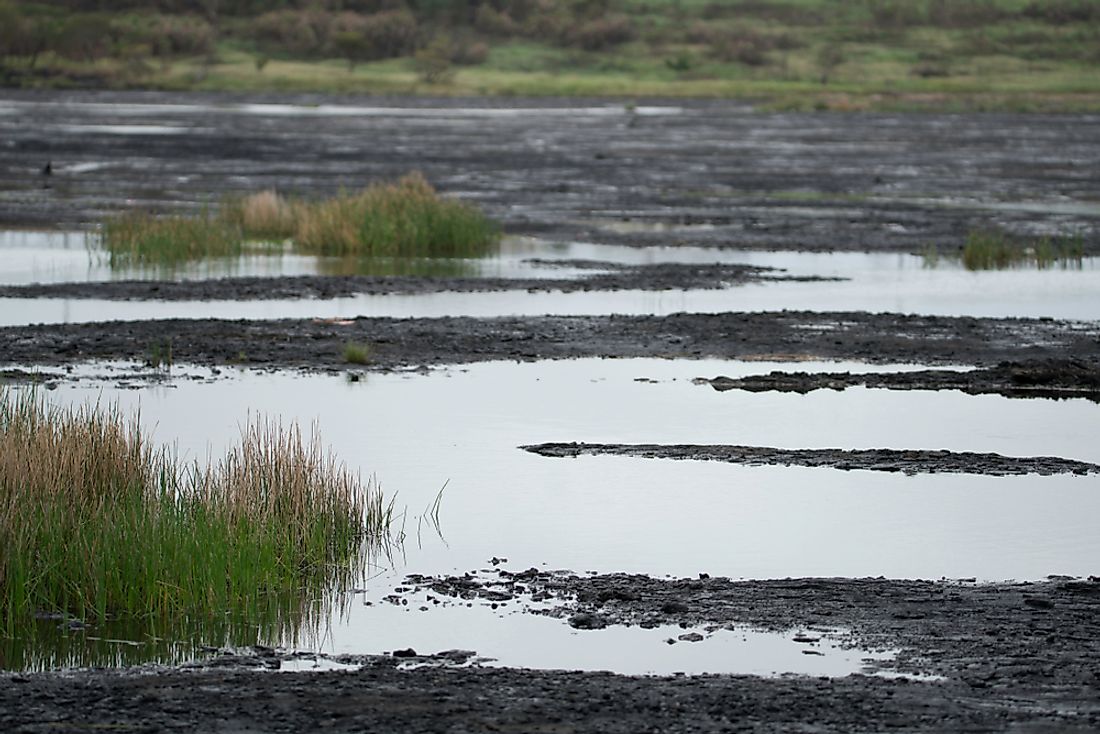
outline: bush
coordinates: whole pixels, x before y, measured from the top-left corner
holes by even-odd
[[[745,28],[726,32],[713,34],[710,44],[712,54],[723,61],[733,61],[750,66],[760,66],[766,64],[768,60],[767,53],[774,49],[789,49],[798,47],[800,44],[796,38],[787,34],[767,35],[753,29]]]
[[[474,26],[477,30],[488,35],[502,37],[514,36],[519,30],[519,26],[507,12],[499,11],[487,4],[483,4],[478,7],[475,15]]]
[[[1045,0],[1041,2],[1031,2],[1022,10],[1022,15],[1029,18],[1053,24],[1065,24],[1081,22],[1100,21],[1100,3],[1095,0]]]
[[[265,48],[294,55],[320,55],[328,45],[330,30],[330,17],[323,13],[288,10],[281,10],[265,13],[257,17],[251,25],[253,37]]]
[[[395,10],[372,14],[364,17],[361,33],[364,39],[369,57],[373,59],[380,59],[404,56],[414,51],[417,45],[419,30],[416,18],[408,10]]]
[[[413,65],[422,82],[433,84],[448,83],[453,77],[454,72],[452,67],[450,42],[446,38],[438,37],[425,48],[415,54]]]
[[[636,37],[636,31],[630,19],[622,15],[612,15],[581,23],[572,27],[566,31],[565,40],[568,45],[576,46],[588,51],[601,51],[632,40]]]
[[[211,25],[205,20],[196,16],[160,16],[155,26],[152,47],[153,53],[158,56],[189,55],[206,55],[214,52],[214,31]]]
[[[975,28],[999,22],[1005,18],[1006,13],[991,0],[930,0],[927,10],[927,22],[931,25],[948,28]]]
[[[107,55],[113,42],[113,28],[106,18],[96,15],[74,15],[62,26],[53,44],[53,51],[66,58],[82,61],[93,61]]]
[[[486,43],[462,36],[451,39],[449,57],[452,63],[463,66],[476,66],[484,63],[489,55],[489,47]]]

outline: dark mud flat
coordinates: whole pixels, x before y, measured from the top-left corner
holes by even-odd
[[[774,312],[770,313],[681,314],[665,316],[590,316],[408,319],[362,318],[351,320],[167,320],[11,327],[0,329],[0,354],[7,364],[58,367],[96,359],[119,360],[144,359],[151,348],[170,342],[175,362],[214,367],[226,365],[327,371],[348,369],[342,351],[349,340],[371,344],[371,364],[354,369],[392,370],[496,360],[528,360],[597,357],[715,358],[784,361],[853,359],[876,363],[913,362],[934,365],[993,365],[1012,359],[1038,360],[1073,359],[1093,366],[1084,373],[1089,380],[1100,362],[1100,324],[1034,319],[957,318],[856,312]]]
[[[1022,362],[1005,362],[992,367],[963,372],[946,370],[924,370],[903,372],[854,374],[850,373],[834,373],[778,372],[741,378],[718,377],[696,379],[697,384],[708,384],[718,391],[741,390],[756,392],[771,391],[805,393],[820,389],[842,390],[855,386],[899,390],[956,390],[970,394],[998,394],[1010,397],[1029,398],[1082,398],[1100,403],[1100,365],[1082,360],[1053,359]]]
[[[704,100],[585,100],[356,97],[4,90],[0,99],[8,114],[0,114],[0,226],[83,227],[121,208],[196,209],[231,194],[268,188],[315,197],[420,170],[443,191],[479,203],[509,231],[560,240],[626,244],[920,252],[932,243],[945,255],[976,229],[1003,228],[1016,233],[1080,233],[1087,253],[1100,253],[1100,211],[1095,202],[1095,171],[1100,170],[1100,117],[1093,115],[760,113],[739,102]],[[48,160],[54,165],[48,189],[38,174]]]
[[[532,278],[365,276],[231,277],[208,280],[178,281],[127,280],[86,283],[79,282],[0,287],[0,298],[61,298],[178,301],[299,299],[304,298],[328,299],[358,295],[417,295],[448,292],[501,292],[506,291],[551,292],[696,289],[717,289],[746,283],[841,280],[837,278],[784,275],[781,269],[732,264],[665,264],[629,266],[608,262],[563,260],[554,264],[563,267],[577,267],[598,272],[578,278]]]
[[[777,465],[894,472],[909,474],[958,473],[998,476],[1033,474],[1048,475],[1069,473],[1082,475],[1100,472],[1100,465],[1055,457],[1010,457],[992,453],[956,452],[941,450],[905,450],[883,449],[846,450],[838,449],[787,449],[751,446],[680,444],[601,444],[568,442],[520,446],[524,450],[546,457],[573,458],[584,455],[608,455],[681,460],[715,461],[753,466]]]
[[[573,599],[556,613],[578,628],[614,624],[753,624],[772,629],[802,629],[801,638],[817,637],[822,628],[847,627],[854,643],[899,650],[892,668],[908,677],[892,678],[858,675],[836,678],[717,676],[644,678],[595,673],[435,667],[401,670],[373,663],[356,672],[280,673],[219,667],[0,675],[0,726],[15,732],[69,731],[105,728],[144,731],[272,731],[471,732],[475,731],[614,732],[878,732],[1009,731],[1032,732],[1089,732],[1100,726],[1100,584],[1093,580],[986,586],[941,582],[836,579],[736,582],[726,579],[666,580],[620,575],[591,577],[561,576],[532,570],[484,582],[462,577],[413,580],[455,600],[536,590]]]

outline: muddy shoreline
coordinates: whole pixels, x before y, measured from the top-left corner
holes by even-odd
[[[519,447],[529,452],[552,458],[575,458],[581,456],[608,455],[681,460],[715,461],[753,466],[773,465],[811,467],[828,467],[843,470],[861,470],[904,473],[908,475],[944,473],[966,473],[992,476],[1072,474],[1084,475],[1100,472],[1100,465],[1050,456],[1034,457],[1010,457],[992,453],[882,449],[843,450],[839,449],[788,449],[754,446],[681,444],[670,445],[652,444],[622,444],[556,443],[552,442]]]
[[[0,329],[0,352],[11,366],[65,367],[92,360],[146,360],[151,349],[170,347],[174,362],[217,368],[227,366],[320,371],[416,369],[493,360],[525,361],[584,357],[694,359],[705,358],[790,361],[851,359],[881,364],[902,363],[949,366],[966,365],[994,367],[1010,359],[1042,364],[1065,385],[1093,389],[1100,357],[1100,326],[1093,322],[872,314],[861,312],[772,312],[764,313],[676,314],[665,316],[553,316],[535,317],[365,318],[333,320],[159,320],[9,327]],[[372,349],[367,365],[348,365],[342,351],[348,342],[366,342]],[[988,372],[961,372],[951,375],[959,382],[972,378],[993,385]]]
[[[360,671],[271,673],[271,650],[233,656],[229,666],[213,663],[183,669],[145,668],[118,671],[0,674],[0,726],[19,732],[109,727],[140,730],[297,731],[322,726],[329,731],[590,731],[594,732],[847,731],[1094,731],[1100,722],[1100,681],[1095,662],[1100,653],[1100,581],[1060,579],[1030,584],[975,585],[970,583],[871,579],[802,579],[742,582],[707,577],[674,580],[622,575],[587,577],[530,570],[478,581],[467,576],[410,579],[412,583],[454,600],[481,603],[501,595],[549,593],[565,601],[553,614],[582,631],[616,624],[748,624],[771,629],[801,629],[807,641],[838,627],[852,644],[899,651],[886,667],[901,677],[855,675],[839,678],[722,676],[636,677],[597,673],[435,666],[401,671],[395,658],[363,660]]]
[[[206,280],[167,281],[163,280],[125,280],[87,283],[77,282],[0,287],[0,298],[50,298],[177,301],[314,299],[329,299],[362,295],[420,295],[434,293],[473,293],[515,291],[568,293],[586,291],[716,289],[749,283],[837,281],[841,278],[786,275],[782,269],[733,264],[665,264],[630,266],[610,262],[574,261],[551,261],[555,266],[600,271],[574,278],[522,278],[398,276],[329,276],[231,277]]]
[[[899,390],[956,390],[970,394],[1000,394],[1008,397],[1065,399],[1081,398],[1100,403],[1100,372],[1094,362],[1069,359],[1055,359],[1047,361],[1010,361],[972,371],[942,370],[924,370],[882,373],[833,373],[777,372],[740,378],[719,377],[698,379],[696,383],[709,385],[719,392],[730,390],[794,392],[802,394],[821,389],[841,391],[853,387]]]

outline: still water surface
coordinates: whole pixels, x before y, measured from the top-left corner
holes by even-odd
[[[1084,258],[1079,267],[972,272],[943,259],[930,268],[922,257],[907,254],[762,252],[683,247],[634,248],[576,243],[552,243],[526,238],[509,238],[496,257],[454,263],[464,274],[497,277],[554,278],[583,276],[581,269],[543,267],[527,260],[596,260],[635,265],[674,262],[703,263],[737,263],[778,268],[788,275],[846,278],[842,281],[758,283],[719,290],[529,293],[525,290],[493,293],[440,293],[411,296],[363,296],[325,300],[304,299],[259,301],[135,302],[70,299],[0,299],[0,325],[164,318],[315,318],[369,316],[411,317],[529,315],[657,314],[703,312],[796,310],[889,312],[990,317],[1047,317],[1091,320],[1100,317],[1100,258]],[[168,277],[179,279],[256,275],[260,276],[299,275],[329,272],[338,265],[323,259],[286,254],[201,263],[168,274],[146,270],[112,271],[96,255],[89,255],[81,233],[46,235],[10,232],[0,236],[0,282],[7,284]]]

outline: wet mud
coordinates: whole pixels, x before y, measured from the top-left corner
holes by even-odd
[[[749,283],[834,281],[840,278],[786,275],[782,269],[733,264],[662,264],[631,266],[608,262],[563,260],[553,263],[559,267],[581,268],[595,272],[576,278],[506,278],[484,277],[371,276],[232,277],[207,280],[168,281],[164,280],[125,280],[87,283],[77,282],[0,287],[0,298],[52,298],[181,301],[237,300],[328,299],[361,295],[417,295],[448,292],[466,293],[515,291],[538,292],[563,292],[639,290],[654,291],[678,289],[716,289]]]
[[[740,378],[718,377],[696,379],[697,384],[708,384],[717,391],[740,390],[755,392],[779,391],[804,394],[819,389],[843,390],[854,386],[898,390],[955,390],[970,394],[993,394],[1021,398],[1081,398],[1100,403],[1100,366],[1095,361],[1052,359],[1043,361],[1004,362],[994,366],[967,371],[947,370],[924,370],[866,374],[836,373],[777,372]]]
[[[682,444],[676,445],[636,444],[556,443],[551,442],[519,447],[525,450],[545,457],[570,458],[587,455],[610,455],[657,459],[714,461],[754,466],[776,465],[876,471],[916,474],[956,473],[1001,476],[1032,474],[1047,475],[1071,473],[1081,475],[1100,473],[1100,465],[1055,457],[1009,457],[994,453],[958,452],[943,450],[911,450],[877,449],[848,450],[836,449],[787,449],[751,446]]]
[[[1079,234],[1088,253],[1100,252],[1100,209],[1095,204],[1095,171],[1100,169],[1100,117],[1079,115],[759,113],[741,102],[708,100],[568,100],[213,95],[122,92],[5,91],[0,101],[11,114],[0,114],[0,226],[86,227],[111,210],[140,206],[156,210],[202,208],[228,195],[270,188],[316,198],[420,169],[440,190],[480,204],[509,231],[559,240],[634,245],[686,245],[782,249],[923,251],[932,244],[944,255],[961,245],[971,230],[997,228],[1020,234]],[[53,175],[44,183],[38,172],[51,160]]]
[[[792,361],[853,359],[874,363],[918,363],[930,365],[993,365],[1014,359],[1037,360],[1072,359],[1088,366],[1084,374],[1093,374],[1100,363],[1100,324],[1040,319],[997,319],[846,312],[772,312],[768,313],[679,314],[664,316],[551,316],[537,317],[365,318],[330,320],[165,320],[9,327],[0,329],[0,353],[13,365],[69,366],[91,360],[144,360],[152,349],[169,345],[175,362],[218,368],[228,366],[320,371],[413,369],[494,360],[524,361],[586,357],[696,359],[707,358]],[[368,365],[348,365],[342,354],[347,342],[366,342],[372,347]]]
[[[468,660],[468,651],[423,657],[415,651],[395,650],[389,658],[360,659],[357,671],[272,673],[288,657],[265,649],[186,669],[143,668],[124,671],[79,671],[66,674],[0,674],[0,725],[16,733],[113,727],[149,732],[168,729],[214,731],[392,731],[777,732],[797,730],[835,732],[1049,731],[1088,732],[1100,726],[1100,679],[1094,662],[1100,654],[1100,581],[1059,579],[1033,584],[974,585],[969,583],[872,579],[807,579],[743,581],[706,577],[675,580],[623,575],[587,576],[532,571],[497,571],[495,580],[465,576],[409,579],[410,584],[456,600],[485,600],[507,596],[544,594],[561,602],[549,612],[581,631],[607,625],[757,626],[777,630],[801,629],[798,640],[838,634],[854,644],[898,651],[893,661],[880,665],[894,676],[854,675],[840,678],[723,676],[632,677],[603,673],[519,670],[432,664],[405,671],[396,666],[402,660],[457,662]]]

